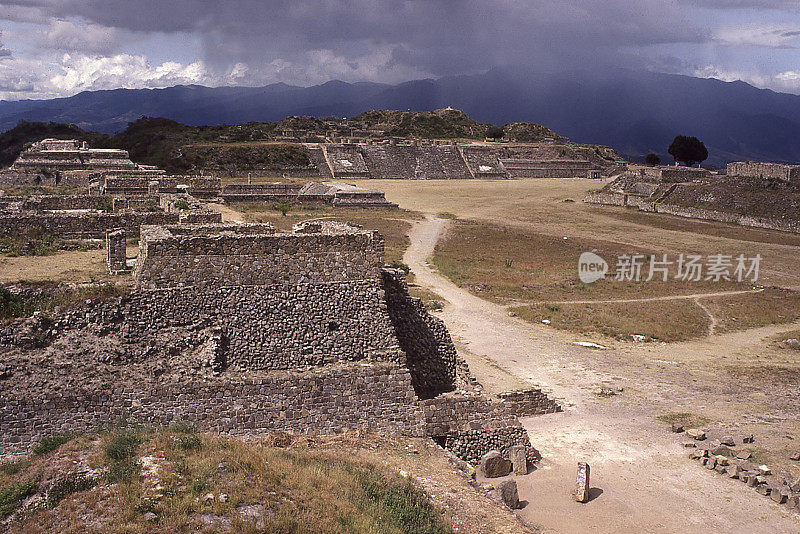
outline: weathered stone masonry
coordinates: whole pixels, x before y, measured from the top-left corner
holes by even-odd
[[[516,416],[556,411],[560,408],[538,389],[493,399],[481,393],[481,389],[457,353],[442,321],[429,315],[420,301],[409,296],[402,272],[383,267],[383,238],[378,234],[331,222],[312,221],[297,226],[293,234],[276,234],[270,225],[186,225],[143,228],[135,274],[136,288],[128,296],[55,321],[58,337],[70,328],[117,333],[125,359],[116,364],[83,362],[78,367],[102,373],[73,387],[39,387],[34,395],[14,391],[13,386],[0,391],[0,455],[21,452],[46,435],[73,430],[87,430],[116,423],[161,425],[184,420],[203,430],[237,433],[253,433],[281,430],[310,433],[331,433],[354,429],[432,437],[466,461],[474,462],[491,449],[506,451],[513,445],[531,445]],[[0,338],[4,345],[33,347],[30,334],[16,335],[13,328]],[[113,366],[145,367],[145,375],[126,379]],[[60,373],[62,368],[36,369],[49,378]],[[97,358],[93,351],[82,357]],[[162,355],[149,364],[152,355]]]

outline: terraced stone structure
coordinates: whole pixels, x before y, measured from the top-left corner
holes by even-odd
[[[132,292],[121,298],[91,306],[45,322],[30,321],[0,332],[0,346],[12,372],[0,393],[0,455],[19,452],[45,435],[122,422],[129,424],[167,424],[180,420],[203,430],[249,434],[278,430],[324,434],[354,429],[432,437],[467,461],[473,461],[492,449],[507,451],[512,445],[531,445],[516,416],[556,411],[560,408],[538,389],[493,399],[486,395],[456,352],[443,321],[428,314],[421,302],[409,296],[403,272],[384,266],[384,241],[379,233],[323,220],[302,223],[289,233],[278,233],[268,224],[197,224],[146,226],[142,229]],[[85,352],[59,352],[86,341]],[[69,363],[70,374],[60,373],[62,360]],[[26,384],[34,369],[41,378]]]
[[[165,172],[150,165],[140,165],[131,161],[127,151],[119,149],[93,149],[88,147],[86,143],[76,140],[43,139],[23,151],[9,169],[0,173],[0,185],[26,185],[33,184],[87,186],[92,179],[112,174],[134,176],[157,176]]]
[[[690,218],[710,220],[752,227],[800,233],[800,183],[794,178],[795,168],[791,166],[772,164],[748,163],[729,164],[728,175],[711,175],[708,170],[680,167],[668,167],[649,169],[634,169],[621,175],[598,191],[589,192],[584,198],[584,202],[636,208],[641,211],[651,212]]]

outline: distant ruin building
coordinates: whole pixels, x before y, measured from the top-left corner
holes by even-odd
[[[130,176],[158,176],[166,172],[153,166],[137,164],[131,161],[127,151],[119,149],[90,149],[85,142],[74,140],[42,139],[23,151],[9,169],[0,173],[0,185],[64,185],[87,186],[91,177],[99,177],[111,174],[122,174]]]
[[[590,191],[583,200],[589,203],[636,208],[641,211],[737,224],[745,226],[800,233],[800,166],[767,163],[737,162],[728,165],[727,174],[714,174],[702,168],[666,166],[660,167],[642,167],[631,165],[629,169],[598,191]]]
[[[734,162],[727,165],[727,176],[737,176],[749,178],[770,179],[775,179],[800,186],[800,165],[791,165],[771,163],[749,162]]]

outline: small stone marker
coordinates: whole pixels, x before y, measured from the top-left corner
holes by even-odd
[[[494,450],[485,454],[482,458],[479,467],[481,473],[488,478],[494,478],[506,476],[512,471],[512,462],[502,456],[500,452]]]
[[[520,505],[518,494],[518,490],[516,482],[512,480],[505,480],[498,485],[495,491],[500,500],[507,506],[512,509],[518,509]]]
[[[796,461],[800,461],[800,451],[797,451],[790,455],[790,460]]]
[[[672,432],[677,433],[681,433],[685,430],[684,429],[683,425],[678,423],[672,423],[671,428]]]
[[[579,462],[578,466],[575,493],[574,497],[577,502],[584,503],[588,502],[589,498],[590,480],[590,467],[588,463],[583,462]]]
[[[753,434],[750,434],[746,436],[742,439],[743,444],[744,443],[752,443],[754,442],[754,438]]]
[[[508,451],[509,458],[513,466],[513,473],[517,475],[528,475],[527,457],[525,447],[521,445],[516,445],[509,448]]]
[[[695,428],[691,428],[691,429],[686,430],[686,434],[696,440],[701,441],[706,439],[706,435],[704,431]]]
[[[737,455],[737,459],[746,460],[747,460],[752,457],[752,453],[748,451],[740,451]]]
[[[728,436],[729,437],[725,437],[721,440],[721,444],[724,445],[731,447],[735,446],[735,442],[733,438]]]

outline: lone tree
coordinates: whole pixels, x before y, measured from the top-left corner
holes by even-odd
[[[704,143],[695,137],[690,137],[679,135],[673,141],[669,147],[668,151],[673,157],[675,161],[682,162],[689,166],[700,163],[708,158],[708,151]]]
[[[645,161],[647,165],[654,166],[658,165],[661,161],[661,158],[656,154],[651,152],[645,156]]]
[[[504,131],[501,127],[491,126],[486,131],[485,137],[489,139],[502,139],[504,135]]]

